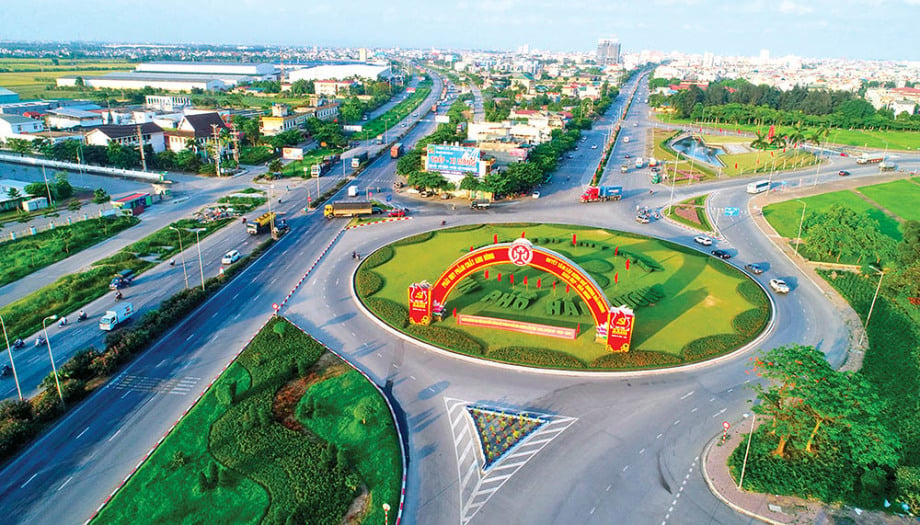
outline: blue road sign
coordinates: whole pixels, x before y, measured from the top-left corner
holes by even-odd
[[[740,208],[736,207],[726,207],[724,211],[724,215],[727,216],[738,216],[740,213]]]
[[[391,202],[392,200],[392,195],[387,195],[386,198],[386,202]]]

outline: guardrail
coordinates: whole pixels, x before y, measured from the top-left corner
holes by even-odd
[[[0,161],[35,166],[42,166],[63,169],[76,172],[80,171],[113,176],[136,179],[151,182],[161,182],[165,180],[165,173],[156,173],[116,168],[105,167],[86,164],[79,164],[68,162],[58,161],[27,156],[20,156],[0,153]]]

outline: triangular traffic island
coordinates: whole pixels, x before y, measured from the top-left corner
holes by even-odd
[[[524,412],[511,411],[506,409],[500,410],[477,406],[467,406],[467,411],[472,419],[477,435],[483,460],[482,467],[483,472],[488,472],[495,464],[529,436],[547,423],[548,419],[540,415]]]

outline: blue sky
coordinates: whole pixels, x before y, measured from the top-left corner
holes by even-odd
[[[579,51],[594,49],[598,38],[616,34],[627,51],[650,49],[731,55],[757,55],[760,49],[769,49],[774,57],[789,54],[814,57],[920,60],[920,0],[565,0],[468,0],[452,1],[396,0],[83,0],[2,0],[0,38],[11,40],[85,40],[160,43],[178,42],[380,47],[514,49],[523,44],[542,49]]]

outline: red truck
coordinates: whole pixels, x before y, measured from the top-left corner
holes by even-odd
[[[579,201],[583,203],[595,202],[599,202],[611,200],[617,201],[622,198],[622,187],[618,186],[589,186],[581,196]]]
[[[401,143],[396,143],[391,147],[390,152],[391,158],[395,158],[393,159],[399,158],[403,151],[403,144]]]

